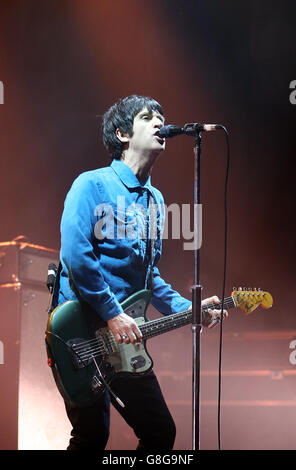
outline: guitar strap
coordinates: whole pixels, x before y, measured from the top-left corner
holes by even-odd
[[[154,283],[153,269],[154,253],[154,248],[155,240],[157,236],[157,212],[156,207],[157,207],[155,203],[154,198],[151,194],[149,200],[149,218],[150,226],[148,232],[148,238],[150,242],[150,254],[149,258],[150,258],[149,262],[150,280],[150,289],[153,293]]]

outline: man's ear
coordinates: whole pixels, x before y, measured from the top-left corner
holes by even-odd
[[[129,141],[130,137],[127,133],[124,132],[119,129],[116,129],[116,135],[119,140],[123,143],[127,143]]]

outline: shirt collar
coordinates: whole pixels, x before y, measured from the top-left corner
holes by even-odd
[[[151,179],[150,175],[149,177],[144,185],[141,184],[136,176],[130,168],[123,162],[121,160],[113,159],[111,166],[115,172],[119,177],[126,187],[127,186],[128,188],[143,187],[148,188],[151,192]]]

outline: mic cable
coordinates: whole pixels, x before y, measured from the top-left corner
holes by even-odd
[[[223,126],[219,126],[225,133],[227,146],[226,167],[225,175],[224,196],[223,207],[224,205],[224,249],[223,272],[222,293],[221,312],[222,310],[220,325],[219,346],[218,385],[218,445],[218,449],[221,450],[221,399],[222,377],[222,353],[223,331],[223,315],[225,294],[225,290],[227,267],[227,246],[228,224],[227,202],[228,182],[229,176],[230,156],[230,152],[229,135],[227,129]]]

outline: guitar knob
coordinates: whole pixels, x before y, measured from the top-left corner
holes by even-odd
[[[132,358],[131,357],[130,364],[133,369],[138,369],[145,366],[146,362],[145,357],[140,355]]]
[[[234,287],[233,286],[232,291],[237,291],[237,289],[238,288]]]
[[[136,360],[132,361],[131,360],[131,364],[132,368],[136,369],[138,361]]]

